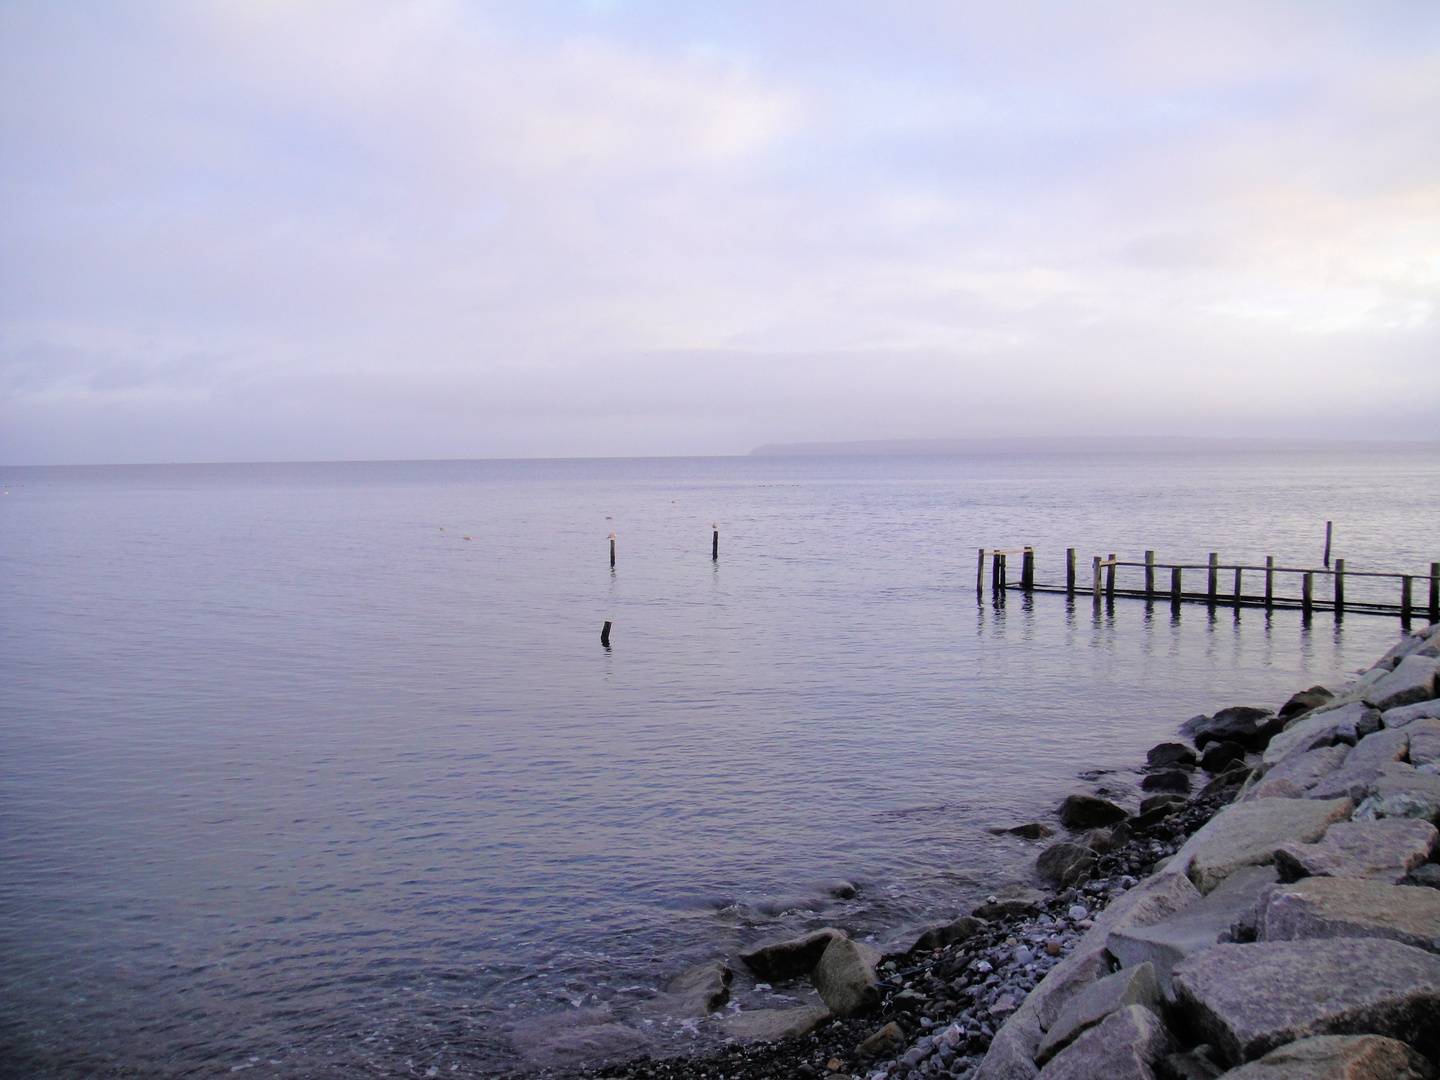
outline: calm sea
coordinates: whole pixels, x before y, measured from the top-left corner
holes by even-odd
[[[1294,690],[1365,665],[1397,636],[1396,620],[1184,608],[1120,600],[1109,610],[1055,596],[976,601],[976,548],[1035,545],[1041,580],[1062,579],[1064,551],[1202,561],[1207,556],[1318,565],[1327,518],[1350,568],[1425,572],[1440,551],[1440,454],[1230,455],[512,461],[0,469],[0,676],[0,1056],[9,1075],[445,1075],[494,1075],[518,1064],[513,1037],[575,1009],[608,1008],[621,1017],[682,967],[790,929],[832,923],[879,937],[956,913],[1033,863],[1034,848],[986,829],[1041,818],[1069,791],[1102,786],[1133,800],[1134,766],[1187,716],[1233,704],[1277,705]],[[706,1035],[657,1022],[646,1028],[661,1049]],[[826,897],[838,878],[860,886],[852,901]],[[741,977],[742,1006],[768,1002]],[[711,562],[711,523],[721,528],[720,561]],[[603,620],[615,624],[609,651],[597,640]]]

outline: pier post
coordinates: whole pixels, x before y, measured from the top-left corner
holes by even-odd
[[[1345,560],[1338,557],[1335,561],[1334,580],[1334,612],[1337,618],[1343,617],[1344,605],[1344,580]]]
[[[998,590],[1002,595],[1008,587],[1008,556],[1002,553],[1000,557],[1000,565],[998,579]]]
[[[1333,521],[1326,521],[1325,540],[1323,558],[1323,566],[1328,569],[1330,565],[1332,531]]]
[[[718,550],[719,540],[718,523],[713,524],[712,549],[712,561],[718,562]]]
[[[1430,568],[1430,577],[1428,614],[1429,620],[1432,624],[1440,622],[1440,562],[1432,562]]]
[[[1033,591],[1034,577],[1034,549],[1028,546],[1023,550],[1021,583],[1023,591],[1029,593]]]
[[[616,564],[616,534],[613,533],[608,536],[609,542],[609,564],[612,570]]]
[[[1212,606],[1216,603],[1218,591],[1218,553],[1212,552],[1209,555],[1208,602]]]
[[[605,621],[602,628],[600,639],[602,646],[608,649],[610,644],[609,640],[612,623],[609,621]]]
[[[1400,610],[1400,616],[1403,629],[1409,630],[1412,614],[1412,575],[1403,575]]]
[[[1067,595],[1073,597],[1076,589],[1076,548],[1067,548]],[[1433,599],[1435,586],[1432,584],[1432,607],[1434,603]],[[1434,564],[1439,568],[1440,564]]]
[[[982,546],[979,550],[977,574],[977,596],[983,592],[985,564],[985,550]]]
[[[1101,569],[1102,558],[1096,554],[1093,561],[1093,595],[1094,603],[1098,605],[1101,599],[1101,582],[1102,580]]]
[[[1145,591],[1147,602],[1153,598],[1154,590],[1154,574],[1155,554],[1153,550],[1147,550],[1145,553]]]
[[[1305,621],[1309,620],[1313,611],[1313,572],[1306,572],[1302,576],[1302,616]]]
[[[1242,594],[1242,570],[1238,565],[1234,572],[1234,585],[1233,604],[1234,608],[1238,610],[1241,606]]]
[[[1116,558],[1115,552],[1108,555],[1108,563],[1106,577],[1106,592],[1107,600],[1113,602],[1115,587],[1116,568],[1115,564]]]
[[[1182,569],[1178,566],[1172,567],[1171,576],[1171,589],[1170,596],[1172,609],[1178,612],[1182,601]]]
[[[1273,610],[1274,590],[1273,592],[1274,578],[1274,556],[1266,556],[1265,585],[1265,604],[1267,611]]]

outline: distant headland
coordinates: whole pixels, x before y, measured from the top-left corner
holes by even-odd
[[[1440,451],[1440,441],[1382,441],[1275,438],[1243,438],[1168,436],[1018,436],[1010,437],[933,439],[897,439],[854,441],[785,443],[764,444],[750,451],[750,456],[799,456],[954,455],[1000,453],[1153,453],[1178,452],[1347,451]]]

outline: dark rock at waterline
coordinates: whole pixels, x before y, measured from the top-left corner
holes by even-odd
[[[1212,775],[1223,771],[1231,762],[1243,760],[1247,752],[1242,744],[1232,741],[1210,742],[1201,759],[1201,768]]]
[[[873,1057],[891,1054],[904,1046],[906,1042],[905,1033],[896,1022],[892,1021],[880,1028],[857,1045],[856,1053],[863,1057]]]
[[[1171,813],[1187,805],[1188,801],[1184,796],[1173,793],[1161,793],[1144,798],[1140,805],[1140,815],[1145,815],[1161,807],[1171,807]]]
[[[712,961],[691,968],[670,981],[664,994],[652,1003],[671,1015],[691,1017],[707,1015],[723,1007],[729,1000],[733,972],[724,962]]]
[[[1293,717],[1316,708],[1334,699],[1334,694],[1323,686],[1317,685],[1293,695],[1280,709],[1278,715],[1283,721]]]
[[[1053,835],[1053,829],[1042,823],[1035,822],[1012,827],[997,827],[989,830],[996,835],[1013,835],[1028,840],[1038,840],[1047,838]]]
[[[1096,864],[1096,854],[1088,848],[1077,844],[1061,842],[1053,845],[1041,853],[1037,860],[1037,871],[1041,878],[1063,887],[1071,886],[1084,879]]]
[[[858,888],[852,883],[848,881],[841,881],[834,884],[829,891],[831,897],[842,900],[854,898],[858,892]]]
[[[1184,793],[1190,791],[1190,783],[1188,773],[1178,769],[1160,771],[1147,775],[1141,783],[1142,790]]]
[[[1075,794],[1067,797],[1059,808],[1058,815],[1061,822],[1065,827],[1072,829],[1087,829],[1106,826],[1122,821],[1128,816],[1127,812],[1114,803],[1092,796]]]
[[[1262,751],[1273,736],[1283,729],[1285,721],[1269,709],[1236,706],[1221,710],[1212,717],[1196,716],[1181,726],[1179,733],[1193,741],[1197,749],[1203,752],[1206,745],[1212,742],[1230,741],[1239,743],[1249,750]]]
[[[740,953],[740,959],[760,978],[772,981],[788,979],[810,974],[834,936],[841,936],[841,931],[828,927],[795,939],[762,945],[747,952]]]
[[[882,956],[877,949],[837,933],[829,942],[811,973],[811,981],[828,1008],[838,1016],[846,1018],[864,1015],[874,1010],[880,1001],[879,982],[875,969]]]
[[[1097,854],[1106,854],[1110,851],[1112,844],[1112,835],[1111,830],[1100,828],[1089,830],[1079,838],[1079,844],[1093,851]]]
[[[1180,743],[1168,742],[1157,745],[1147,753],[1147,765],[1156,768],[1175,765],[1195,765],[1197,760],[1195,752],[1191,748]]]
[[[920,934],[908,952],[929,951],[941,948],[970,937],[976,933],[988,929],[988,924],[983,917],[964,916],[945,925],[929,928]],[[1029,909],[1032,913],[1035,909]]]
[[[972,913],[976,918],[991,922],[1007,918],[1022,917],[1028,918],[1038,914],[1043,908],[1043,900],[1039,901],[1017,898],[996,900],[977,906]]]

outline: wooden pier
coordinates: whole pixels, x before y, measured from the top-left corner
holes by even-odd
[[[1440,562],[1431,562],[1428,575],[1350,570],[1343,559],[1335,559],[1333,567],[1317,568],[1279,566],[1268,555],[1264,565],[1220,563],[1218,553],[1210,553],[1206,563],[1160,563],[1149,550],[1141,562],[1118,559],[1115,554],[1092,556],[1088,581],[1078,578],[1076,548],[1067,549],[1065,584],[1038,583],[1035,579],[1035,550],[1031,547],[1006,550],[980,548],[977,572],[977,598],[984,598],[987,559],[991,561],[990,590],[1002,598],[1007,591],[1092,597],[1095,604],[1122,598],[1168,603],[1175,609],[1188,603],[1219,607],[1299,610],[1308,619],[1314,612],[1332,612],[1338,619],[1349,613],[1398,617],[1407,628],[1414,618],[1427,618],[1430,623],[1440,622]],[[1347,581],[1357,586],[1390,583],[1398,602],[1376,600],[1373,587],[1367,599],[1346,598]],[[1117,585],[1118,568],[1143,569],[1143,587]],[[1020,580],[1012,583],[1007,576],[1009,555],[1021,556]],[[1428,604],[1420,604],[1416,582],[1428,587]],[[1263,592],[1245,592],[1247,584],[1253,587],[1263,584]],[[1284,595],[1285,589],[1298,586],[1298,595]]]

